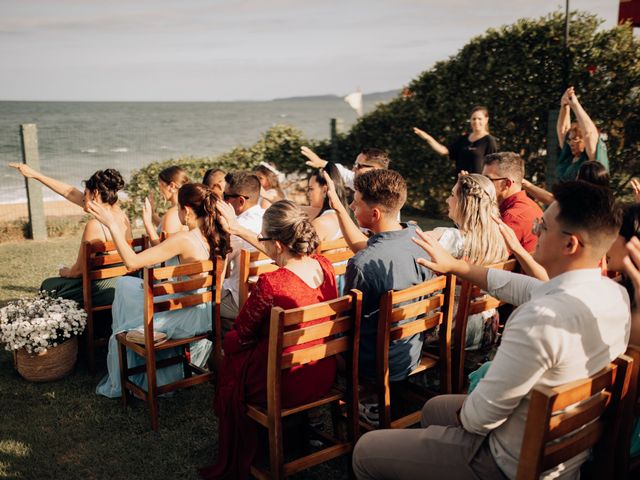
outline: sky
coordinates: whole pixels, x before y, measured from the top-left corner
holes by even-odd
[[[0,0],[0,100],[189,101],[254,100],[328,94],[344,95],[358,88],[366,93],[398,89],[439,60],[446,60],[472,38],[492,27],[497,28],[524,17],[539,17],[564,8],[563,0],[146,0]],[[597,13],[609,28],[616,24],[619,0],[571,0],[571,8]]]

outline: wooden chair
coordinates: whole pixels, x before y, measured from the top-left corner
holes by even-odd
[[[129,391],[148,402],[151,419],[151,426],[154,431],[158,431],[158,396],[179,389],[213,380],[213,370],[206,370],[190,363],[189,344],[204,339],[212,340],[214,347],[214,362],[217,367],[221,359],[221,349],[220,334],[221,330],[219,309],[221,297],[221,289],[224,261],[217,256],[215,261],[203,261],[169,267],[145,268],[143,281],[144,295],[144,345],[127,340],[127,332],[118,333],[117,336],[123,404],[128,405]],[[161,312],[176,310],[212,302],[211,330],[191,337],[169,339],[163,343],[154,344],[154,315]],[[159,387],[156,383],[156,369],[182,363],[186,378]],[[146,360],[143,365],[129,368],[127,361],[127,348]],[[181,354],[167,359],[156,360],[156,352],[180,346]],[[131,381],[128,377],[140,373],[146,373],[148,386],[146,391]],[[185,294],[161,301],[153,301],[156,296],[181,293]],[[192,291],[205,288],[204,292],[194,293]],[[186,281],[183,276],[191,276]],[[204,273],[208,275],[194,277]]]
[[[420,421],[423,402],[434,394],[408,382],[401,388],[394,388],[394,398],[407,396],[420,399],[420,409],[412,411],[399,418],[392,419],[391,408],[391,385],[389,379],[389,348],[392,341],[403,339],[439,326],[439,347],[437,355],[424,352],[418,366],[410,373],[410,377],[436,367],[440,369],[440,393],[451,393],[451,320],[453,315],[455,284],[455,275],[438,276],[438,277],[400,291],[389,291],[381,298],[378,319],[376,357],[377,366],[374,390],[379,408],[379,428],[405,428]]]
[[[353,289],[349,294],[334,300],[286,311],[279,307],[271,309],[267,371],[267,408],[249,404],[248,416],[268,430],[270,468],[268,472],[255,466],[251,466],[251,474],[260,479],[280,479],[339,456],[352,453],[358,434],[358,356],[362,293]],[[320,406],[333,404],[335,413],[339,402],[346,402],[347,435],[343,441],[319,431],[314,432],[330,445],[323,449],[286,463],[283,456],[283,418]],[[335,388],[322,398],[310,403],[287,409],[281,409],[281,371],[340,354],[346,357],[346,391]],[[283,349],[296,345],[302,346],[309,341],[324,339],[325,343],[314,345],[283,354]],[[331,318],[325,322],[292,330],[289,328],[325,317]],[[334,422],[343,417],[335,414]]]
[[[640,455],[633,457],[630,456],[630,450],[635,421],[636,418],[640,417],[640,346],[629,345],[625,355],[633,359],[633,365],[629,389],[629,396],[630,400],[627,404],[627,408],[624,414],[620,438],[616,449],[618,457],[616,461],[617,469],[616,474],[616,478],[638,478],[640,475]]]
[[[96,348],[106,345],[108,338],[102,337],[96,338],[95,332],[94,315],[98,312],[107,312],[111,310],[111,305],[94,306],[92,296],[93,281],[107,279],[122,276],[131,273],[125,266],[117,250],[114,242],[84,241],[82,245],[84,262],[82,272],[83,300],[84,308],[87,314],[86,328],[84,333],[85,349],[88,361],[88,368],[90,373],[95,374],[96,367],[95,352]],[[131,246],[138,251],[147,248],[147,236],[133,239]],[[106,317],[110,320],[110,314]]]
[[[241,309],[249,296],[250,287],[257,282],[257,277],[263,273],[267,273],[279,269],[273,260],[264,253],[260,251],[250,251],[242,248],[239,255],[238,265],[239,271],[239,309]]]
[[[316,252],[324,256],[333,264],[336,277],[346,274],[346,263],[354,254],[350,249],[344,238],[341,238],[336,240],[324,242],[319,245]]]
[[[537,480],[543,472],[556,466],[593,447],[593,461],[590,465],[591,469],[588,473],[595,478],[614,478],[616,442],[611,440],[616,439],[620,431],[625,403],[627,399],[633,361],[629,357],[622,355],[598,373],[588,378],[552,388],[539,386],[532,389],[517,474],[517,480]]]
[[[467,281],[462,281],[458,303],[458,307],[455,318],[455,326],[453,336],[453,393],[464,393],[466,381],[465,368],[465,347],[468,317],[474,314],[478,314],[505,305],[505,303],[491,296],[484,292],[477,286]],[[513,271],[519,263],[514,259],[488,266],[488,268],[510,271]],[[501,319],[502,324],[507,319]]]

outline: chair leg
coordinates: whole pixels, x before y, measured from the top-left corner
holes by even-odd
[[[129,397],[129,392],[126,386],[128,366],[127,357],[127,350],[125,345],[119,342],[118,343],[118,352],[120,372],[120,377],[122,397],[122,402],[125,407],[128,405]]]
[[[159,428],[158,413],[158,403],[156,389],[156,371],[155,358],[149,358],[149,354],[147,353],[146,363],[147,377],[147,400],[150,412],[151,426],[152,430],[157,432]]]
[[[276,480],[284,479],[284,471],[283,467],[284,463],[282,430],[282,419],[278,419],[274,424],[270,425],[268,430],[269,442],[270,468],[270,478]]]
[[[190,365],[189,366],[190,360],[190,348],[188,344],[182,347],[182,354],[181,354],[183,362],[184,377],[189,379],[192,375],[192,371]]]

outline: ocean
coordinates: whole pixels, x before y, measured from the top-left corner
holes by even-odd
[[[238,145],[251,146],[269,127],[279,124],[289,124],[302,130],[307,138],[324,139],[330,136],[330,118],[338,118],[339,131],[347,131],[357,118],[355,112],[339,97],[328,96],[266,101],[210,102],[187,103],[123,102],[0,102],[0,204],[26,202],[25,182],[18,172],[6,165],[11,162],[21,162],[20,124],[37,123],[41,170],[47,175],[79,187],[94,171],[111,167],[120,170],[127,181],[131,172],[151,162],[187,156],[211,156],[228,150]],[[45,188],[43,194],[46,200],[61,199],[58,195]],[[376,106],[365,97],[365,112]]]

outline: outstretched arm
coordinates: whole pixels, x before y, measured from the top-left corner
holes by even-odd
[[[536,200],[542,203],[547,206],[551,204],[555,199],[554,195],[543,188],[535,185],[523,178],[522,185],[523,189],[529,194]]]
[[[573,87],[569,87],[563,94],[560,101],[560,109],[556,126],[558,141],[561,149],[564,145],[565,138],[571,127],[569,98],[569,94],[573,89]]]
[[[450,154],[448,148],[437,141],[430,135],[426,132],[416,127],[413,128],[414,133],[427,142],[432,149],[438,154],[442,156]]]
[[[572,88],[569,97],[569,104],[576,117],[581,130],[582,130],[585,146],[585,150],[590,161],[591,160],[595,160],[596,150],[599,135],[596,126],[581,105]]]
[[[327,194],[331,206],[336,212],[342,234],[350,248],[355,253],[367,247],[368,238],[352,220],[349,214],[337,195],[335,188],[335,184],[327,172],[323,172],[323,176],[327,184],[328,189]]]
[[[33,178],[73,203],[84,208],[84,197],[83,193],[74,187],[63,182],[46,176],[27,165],[22,163],[9,163],[9,166],[17,169],[25,178]]]

